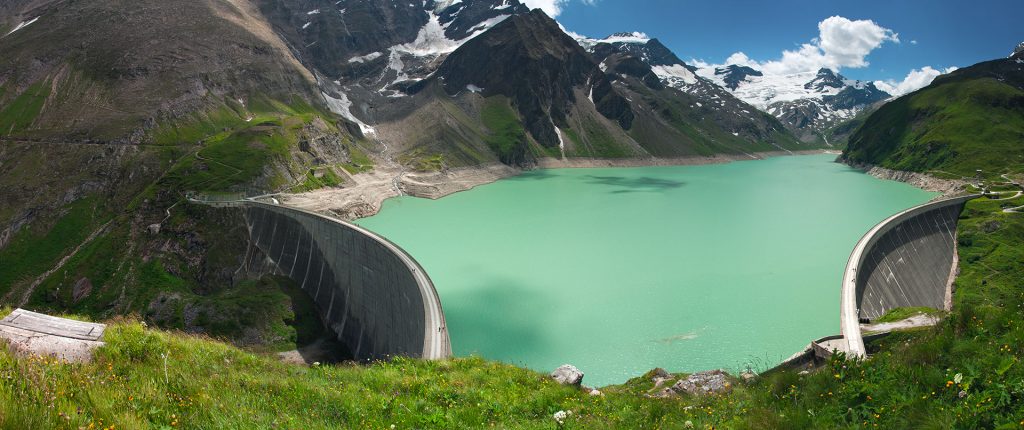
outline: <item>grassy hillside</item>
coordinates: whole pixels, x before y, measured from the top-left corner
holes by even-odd
[[[297,99],[287,103],[256,95],[244,106],[231,99],[222,101],[219,108],[198,112],[179,120],[157,122],[146,139],[149,143],[114,154],[106,145],[61,145],[28,142],[7,145],[0,159],[8,170],[0,178],[0,197],[10,203],[1,214],[0,225],[10,221],[27,220],[0,249],[0,304],[23,305],[46,312],[72,312],[99,319],[136,312],[164,328],[199,331],[244,345],[273,349],[295,349],[302,330],[295,313],[309,306],[293,293],[289,281],[242,269],[248,238],[239,212],[200,207],[183,202],[186,191],[218,192],[255,188],[263,190],[310,189],[339,184],[342,179],[334,173],[355,160],[368,163],[353,140],[323,112]],[[41,206],[53,201],[59,202],[53,209]]]
[[[874,356],[866,361],[848,361],[837,355],[821,370],[808,375],[785,371],[764,375],[749,386],[734,380],[731,394],[707,397],[649,398],[653,386],[647,374],[622,385],[602,388],[603,397],[555,384],[539,373],[474,357],[433,362],[400,359],[368,365],[316,365],[309,367],[280,363],[274,357],[246,352],[208,338],[148,329],[133,320],[114,320],[93,364],[71,365],[38,358],[18,358],[0,350],[0,428],[334,428],[588,428],[780,428],[1019,428],[1024,425],[1024,325],[1019,313],[1023,307],[1024,215],[1001,212],[1003,207],[1024,205],[1024,198],[1006,201],[970,201],[961,219],[960,249],[962,272],[957,281],[954,309],[939,326],[894,335],[868,346]],[[554,422],[553,413],[572,410],[562,426]]]
[[[256,270],[251,273],[241,268],[248,238],[239,212],[195,207],[183,203],[186,191],[305,190],[341,184],[344,170],[362,170],[371,165],[344,123],[325,111],[312,74],[302,66],[249,2],[124,0],[81,2],[16,0],[0,6],[3,25],[23,12],[39,21],[0,39],[0,203],[0,305],[27,306],[50,312],[76,312],[99,320],[133,312],[167,328],[204,332],[240,343],[284,348],[296,334],[288,325],[294,308],[302,306],[289,298],[288,287]],[[241,329],[257,323],[254,334]]]
[[[886,104],[868,118],[850,140],[846,155],[848,159],[900,170],[924,172],[939,171],[961,176],[974,176],[978,168],[991,175],[1024,169],[1024,92],[1021,88],[1021,72],[1012,66],[1000,67],[1001,62],[1013,63],[1009,60],[998,60],[958,71],[947,77],[939,78],[930,86]]]

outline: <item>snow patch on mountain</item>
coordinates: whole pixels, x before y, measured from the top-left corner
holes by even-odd
[[[19,23],[15,28],[6,33],[3,37],[9,36],[9,35],[14,33],[36,22],[41,17],[37,17],[30,20]]]
[[[633,43],[644,44],[650,41],[651,39],[647,34],[640,32],[629,32],[627,33],[616,33],[604,39],[596,40],[600,43]]]
[[[412,43],[397,45],[391,48],[392,52],[396,51],[421,57],[428,56],[435,56],[452,52],[462,44],[457,41],[454,41],[447,38],[444,33],[444,27],[440,24],[439,17],[431,12],[428,22],[420,29],[416,39]]]
[[[449,39],[445,34],[446,29],[453,21],[441,25],[439,16],[433,11],[428,11],[429,18],[427,22],[419,31],[416,39],[412,42],[395,46],[390,49],[420,57],[434,56],[434,57],[450,53],[466,42],[498,24],[512,15],[506,14],[499,15],[482,21],[471,29],[470,35],[460,40]],[[458,4],[458,0],[448,5]],[[501,6],[494,9],[501,9]]]
[[[675,86],[675,84],[691,85],[697,83],[697,76],[683,65],[681,64],[674,64],[676,65],[664,66],[653,66],[652,70],[657,76],[670,85]]]
[[[357,118],[351,112],[352,103],[344,92],[337,92],[338,98],[322,91],[321,93],[329,109],[333,112],[358,125],[362,133],[367,136],[375,133],[375,129]]]
[[[353,57],[348,60],[349,63],[360,63],[372,61],[382,56],[382,52],[374,52],[361,56]]]
[[[399,82],[422,79],[426,77],[423,66],[429,63],[438,64],[434,60],[448,55],[469,40],[483,33],[511,16],[510,14],[501,14],[482,21],[471,28],[468,36],[460,40],[453,40],[448,38],[445,33],[452,20],[442,25],[440,17],[434,10],[428,10],[428,21],[419,31],[415,40],[411,42],[390,47],[387,52],[389,59],[388,66],[382,71],[381,80],[392,70],[395,74],[395,78],[381,87],[381,91],[386,90],[389,86]],[[350,63],[357,62],[370,61],[384,54],[373,53],[349,59]],[[451,1],[443,5],[439,10],[461,3],[460,1]],[[511,6],[506,3],[493,9],[503,9]],[[419,75],[411,76],[411,70],[420,70]]]
[[[591,51],[597,45],[601,43],[616,44],[633,44],[644,45],[652,39],[646,34],[641,32],[625,32],[615,33],[605,38],[601,39],[593,38],[577,33],[568,30],[559,24],[563,32],[574,39],[586,50]]]
[[[439,0],[435,1],[434,8],[434,13],[438,13],[445,9],[454,5],[462,3],[462,0]],[[426,0],[424,3],[426,4]]]

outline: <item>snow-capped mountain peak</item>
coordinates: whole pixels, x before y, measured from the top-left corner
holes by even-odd
[[[821,68],[814,79],[804,85],[804,89],[814,90],[818,92],[828,91],[824,88],[842,88],[846,86],[845,79],[835,73],[831,69],[825,68]]]
[[[1010,55],[1009,58],[1017,58],[1019,59],[1024,58],[1024,42],[1020,42],[1014,50]]]
[[[644,33],[640,32],[619,32],[611,35],[604,39],[599,40],[599,42],[608,43],[634,43],[645,44],[652,39]]]
[[[723,68],[714,68],[714,76],[721,76],[721,79],[724,86],[732,90],[736,90],[740,83],[747,80],[747,76],[753,76],[760,77],[764,75],[761,72],[746,66],[730,65]]]
[[[707,78],[728,89],[737,97],[775,116],[792,129],[799,131],[807,129],[808,137],[841,121],[852,118],[864,108],[890,97],[888,93],[880,90],[872,83],[848,79],[827,67],[814,71],[785,74],[767,74],[748,66],[734,64],[722,67],[707,66],[697,70],[698,75]]]
[[[657,39],[653,38],[642,32],[618,32],[602,39],[595,39],[571,34],[583,48],[600,57],[606,56],[612,51],[625,53],[636,57],[651,68],[655,75],[666,84],[673,87],[680,88],[697,83],[698,78],[694,73],[696,69],[687,65]]]
[[[821,99],[828,96],[833,96],[847,89],[862,90],[874,84],[848,79],[830,69],[822,68],[815,72],[803,72],[787,74],[766,74],[747,66],[730,65],[723,67],[705,67],[698,70],[698,75],[708,78],[729,89],[738,97],[766,111],[768,106],[776,103],[808,99]]]

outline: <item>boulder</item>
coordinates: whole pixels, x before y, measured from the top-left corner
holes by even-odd
[[[673,375],[662,368],[656,368],[647,373],[647,375],[654,384],[654,389],[660,388],[664,384],[672,379]]]
[[[153,235],[158,235],[161,229],[161,224],[157,223],[156,224],[152,224],[147,227],[148,232]]]
[[[565,364],[551,372],[550,377],[561,384],[566,385],[580,386],[582,382],[584,375],[581,371],[574,366],[569,364]]]
[[[652,382],[656,381],[659,379],[668,379],[673,376],[663,368],[654,368],[649,374],[651,378]]]

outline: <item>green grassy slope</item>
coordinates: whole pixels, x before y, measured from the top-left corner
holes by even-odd
[[[49,82],[43,81],[32,85],[2,108],[0,108],[0,135],[6,135],[19,132],[28,127],[39,114],[48,95],[50,90]],[[1,98],[4,92],[0,92]]]
[[[937,170],[963,176],[974,176],[978,168],[991,174],[1019,171],[1024,167],[1024,92],[1020,81],[1022,73],[1014,67],[1000,67],[1001,62],[1011,62],[1010,59],[976,65],[938,79],[930,86],[886,104],[868,118],[850,140],[845,156],[852,161],[875,164],[894,169],[921,172]]]
[[[288,104],[269,98],[253,96],[248,107],[232,106],[230,98],[217,109],[194,113],[183,120],[159,122],[151,132],[151,144],[141,145],[122,159],[111,158],[103,145],[59,145],[52,151],[49,144],[19,144],[9,146],[4,163],[10,168],[0,181],[14,185],[0,194],[16,203],[6,217],[19,215],[22,195],[44,201],[68,196],[68,188],[83,182],[90,184],[119,171],[125,172],[122,181],[112,183],[110,192],[94,185],[68,203],[42,213],[11,235],[10,242],[0,249],[0,304],[23,305],[45,312],[73,312],[99,319],[136,312],[161,327],[198,331],[243,344],[286,350],[296,347],[295,310],[303,305],[288,293],[288,282],[238,272],[248,239],[239,213],[186,204],[185,191],[213,192],[243,190],[251,187],[262,190],[307,189],[336,185],[342,180],[330,169],[347,167],[339,158],[337,166],[318,164],[333,160],[316,149],[303,149],[301,142],[325,136],[338,137],[327,150],[341,151],[368,164],[353,140],[336,125],[323,121],[330,116],[296,99]],[[70,172],[66,180],[39,172],[61,172],[74,167],[75,157],[45,157],[65,149],[85,160],[104,160]],[[148,225],[160,225],[159,233],[148,232]],[[61,268],[41,277],[63,260]],[[319,178],[312,171],[323,170]]]
[[[251,354],[210,339],[147,329],[137,322],[119,321],[108,328],[105,347],[99,349],[95,363],[80,365],[65,364],[42,358],[17,358],[0,349],[0,373],[10,382],[0,385],[0,427],[5,428],[219,428],[298,428],[307,429],[346,428],[455,429],[497,426],[504,428],[559,428],[552,415],[559,410],[573,411],[563,428],[634,428],[641,426],[683,429],[688,419],[699,423],[727,399],[714,397],[700,402],[659,401],[638,396],[628,387],[609,388],[603,397],[561,386],[537,372],[475,358],[428,362],[401,358],[368,366],[347,365],[301,366],[284,364],[268,356]],[[700,410],[688,407],[700,403]]]

